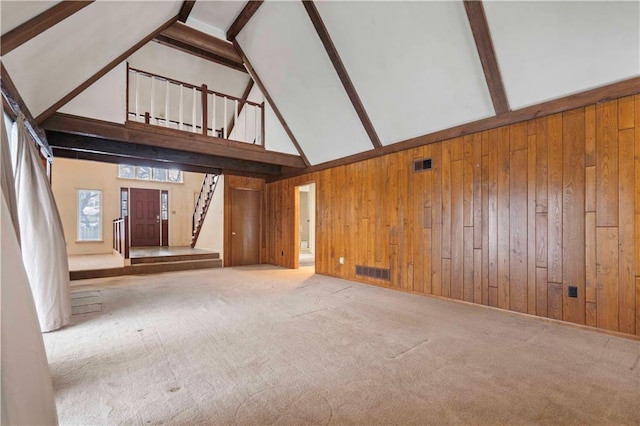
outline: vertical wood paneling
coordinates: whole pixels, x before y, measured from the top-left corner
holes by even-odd
[[[489,147],[488,164],[488,227],[489,249],[488,257],[489,287],[498,288],[498,151],[497,130],[488,131],[488,143]],[[490,306],[497,306],[497,291],[490,290],[490,296],[494,293],[496,297],[489,297],[489,302]]]
[[[464,261],[463,270],[463,298],[465,301],[472,302],[474,301],[474,260],[473,237],[473,228],[469,226],[470,227],[464,227],[464,252],[463,257]]]
[[[635,245],[634,240],[635,236],[634,227],[634,194],[635,186],[634,153],[634,129],[628,127],[633,125],[633,114],[626,114],[632,116],[625,124],[626,129],[619,132],[619,250],[618,254],[619,268],[619,331],[631,334],[635,334],[635,312],[636,308],[635,293]],[[620,109],[624,106],[621,102]],[[632,106],[634,103],[626,103]]]
[[[536,149],[537,149],[535,132],[536,131],[535,121],[530,121],[528,126],[529,132],[528,140],[527,159],[528,164],[527,175],[527,279],[528,297],[527,295],[528,305],[527,312],[532,315],[536,315],[536,204],[535,200],[536,190]]]
[[[483,218],[482,214],[482,190],[483,186],[482,173],[482,134],[477,132],[474,136],[473,149],[473,222],[472,224],[474,232],[474,249],[482,249],[482,222]]]
[[[524,148],[510,153],[510,177],[509,182],[510,186],[509,203],[510,220],[509,227],[510,236],[509,247],[509,287],[510,309],[519,312],[528,312],[528,293],[527,236],[528,227],[527,222],[528,213],[527,204],[527,175],[528,163],[527,152]]]
[[[598,227],[618,225],[618,149],[617,100],[596,105],[596,152],[597,210],[596,218]]]
[[[473,203],[474,173],[474,150],[473,145],[474,135],[466,135],[463,140],[463,226],[468,227],[473,226],[473,219],[474,207]]]
[[[560,284],[562,283],[562,211],[563,203],[562,172],[563,160],[562,155],[563,151],[562,146],[562,114],[556,114],[548,118],[548,211],[547,215],[548,225],[547,250],[548,258],[547,266],[548,270],[548,278],[549,282]]]
[[[480,226],[482,227],[482,273],[482,304],[487,305],[489,304],[489,228],[488,224],[489,208],[489,168],[488,145],[486,151],[487,154],[482,156],[482,190],[482,222]],[[485,144],[488,144],[488,132],[482,132],[482,142],[483,152],[485,152]]]
[[[584,133],[585,129],[584,112],[581,108],[563,114],[563,167],[562,245],[563,301],[563,320],[583,324],[585,323],[585,168],[585,152]],[[568,286],[575,286],[578,290],[577,298],[568,297]]]
[[[451,235],[451,288],[450,297],[461,300],[463,299],[464,243],[463,204],[463,160],[458,160],[451,163]]]
[[[433,167],[431,173],[432,200],[431,215],[432,213],[431,230],[431,250],[432,258],[431,263],[432,273],[431,280],[432,294],[438,296],[442,295],[442,251],[441,247],[442,235],[442,148],[443,144],[435,144],[431,146],[432,152],[432,160]]]
[[[597,327],[618,331],[618,229],[611,227],[598,227],[596,231],[597,263]]]
[[[548,285],[547,268],[542,268],[536,267],[536,315],[544,317],[548,317]]]
[[[596,109],[595,105],[590,105],[585,108],[585,166],[596,166]]]
[[[265,261],[284,267],[293,267],[295,248],[295,187],[312,181],[317,184],[316,247],[316,272],[416,292],[458,299],[640,335],[640,125],[640,99],[638,95],[420,147],[268,184],[265,190]],[[391,268],[391,282],[355,275],[355,264]],[[414,174],[412,160],[431,156],[434,169]],[[578,298],[568,298],[568,286],[578,287]],[[338,263],[339,256],[345,256],[345,266]]]
[[[505,309],[509,309],[509,292],[510,286],[509,277],[509,264],[510,260],[509,245],[510,236],[509,229],[510,214],[509,205],[509,197],[510,189],[509,185],[510,173],[510,166],[509,161],[510,157],[509,142],[509,128],[500,128],[498,131],[498,199],[497,203],[498,243],[498,250],[497,254],[498,260],[497,282],[498,292],[498,307]]]
[[[548,317],[553,319],[562,320],[563,318],[563,309],[562,284],[548,282],[548,297],[547,301]]]

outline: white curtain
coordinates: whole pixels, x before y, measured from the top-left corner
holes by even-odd
[[[56,330],[70,323],[71,310],[69,272],[65,240],[61,220],[53,196],[49,182],[32,138],[25,126],[24,116],[20,115],[15,123],[12,138],[13,160],[22,252],[22,257],[32,291],[41,330],[44,332]]]
[[[0,303],[1,339],[0,344],[1,410],[0,422],[4,425],[25,424],[34,425],[57,424],[57,416],[50,373],[32,294],[22,260],[13,218],[17,217],[12,175],[5,173],[12,168],[8,158],[8,143],[3,121],[2,126],[2,157],[0,162],[2,182],[2,192],[0,196],[1,255],[0,268]],[[13,193],[14,201],[6,200],[11,198]]]

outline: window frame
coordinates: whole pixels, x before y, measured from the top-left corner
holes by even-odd
[[[103,189],[76,188],[76,219],[77,223],[76,232],[76,242],[83,243],[88,243],[103,242],[104,211],[103,202]],[[90,239],[82,238],[81,223],[82,225],[80,205],[81,196],[81,192],[97,192],[99,196],[99,202],[98,227],[98,237],[95,239]]]

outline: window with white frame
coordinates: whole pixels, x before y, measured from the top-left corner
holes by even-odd
[[[118,178],[143,180],[159,182],[178,183],[183,183],[183,175],[182,171],[175,169],[167,169],[151,167],[127,165],[121,164],[118,169]]]
[[[77,192],[78,207],[77,211],[78,217],[78,232],[77,241],[102,241],[102,191],[98,190],[79,189]]]

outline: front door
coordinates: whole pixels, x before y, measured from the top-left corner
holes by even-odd
[[[160,190],[130,188],[130,211],[131,247],[152,246],[160,246],[160,232],[161,228],[160,217]]]
[[[252,265],[260,263],[260,223],[261,191],[251,190],[231,189],[231,266]]]

